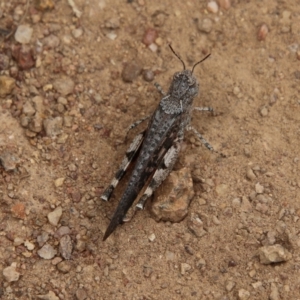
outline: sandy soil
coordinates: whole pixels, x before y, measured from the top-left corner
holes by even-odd
[[[300,144],[300,43],[300,7],[297,1],[232,1],[229,9],[219,8],[217,13],[208,12],[207,1],[106,0],[74,1],[81,15],[65,1],[31,1],[26,16],[26,1],[11,0],[0,3],[0,29],[14,30],[21,23],[34,30],[27,46],[33,49],[34,66],[21,71],[19,59],[13,59],[12,48],[18,45],[13,34],[8,40],[1,34],[0,52],[8,58],[9,64],[0,74],[16,79],[13,88],[1,98],[0,119],[0,155],[3,163],[13,160],[11,169],[1,166],[0,189],[0,257],[1,299],[215,299],[300,299],[300,238],[299,234],[300,200],[299,154]],[[108,204],[98,198],[110,181],[120,162],[128,144],[124,142],[127,127],[136,120],[153,112],[161,97],[152,83],[158,82],[166,91],[174,73],[183,67],[167,46],[171,43],[190,67],[210,52],[212,56],[196,68],[195,74],[200,83],[200,94],[195,101],[195,106],[212,106],[216,112],[214,116],[203,112],[193,112],[193,125],[225,158],[210,152],[198,142],[193,134],[188,133],[176,169],[188,166],[193,177],[195,194],[190,206],[188,216],[180,223],[156,222],[147,209],[136,214],[130,222],[120,226],[105,243],[101,240],[124,187],[122,183]],[[279,245],[292,256],[276,264],[263,264],[258,254],[260,248]],[[129,83],[122,80],[122,72],[127,62],[135,62],[144,70],[153,70],[154,81],[144,81],[142,73]],[[199,237],[192,233],[188,224],[193,212],[201,218],[206,235]],[[150,48],[141,42],[148,28],[154,28],[158,36]],[[71,92],[59,88],[57,81],[66,85]],[[44,124],[40,130],[31,120]],[[50,221],[48,213],[58,214]],[[46,121],[56,119],[53,126]]]

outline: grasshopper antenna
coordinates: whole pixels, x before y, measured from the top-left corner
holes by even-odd
[[[174,50],[170,44],[169,45],[169,46],[171,50],[178,59],[182,62],[184,70],[186,70],[186,67],[184,62],[181,58]]]
[[[196,66],[201,63],[208,58],[211,54],[210,52],[208,55],[198,62],[194,64],[193,69],[192,67],[192,72],[191,72],[193,75],[193,72]]]

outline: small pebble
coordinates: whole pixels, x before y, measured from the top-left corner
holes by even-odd
[[[115,40],[117,38],[117,34],[114,32],[110,32],[106,34],[106,37],[111,40]]]
[[[60,219],[62,215],[62,207],[60,206],[58,207],[53,211],[49,213],[48,214],[48,219],[50,224],[54,226],[57,226]]]
[[[65,96],[72,93],[74,89],[75,85],[74,81],[71,78],[67,77],[62,77],[55,80],[54,79],[53,85],[54,89],[63,96]]]
[[[50,34],[50,35],[43,39],[43,41],[42,41],[45,48],[54,49],[58,47],[60,43],[60,39],[56,36],[54,34]]]
[[[18,26],[14,36],[17,42],[18,42],[21,44],[28,44],[30,41],[32,36],[33,30],[29,25],[27,25],[23,24],[25,25],[20,25]]]
[[[11,266],[7,267],[3,269],[3,274],[4,278],[7,282],[11,282],[18,281],[20,276],[20,273],[16,271],[16,263],[12,263]]]
[[[55,137],[61,133],[63,125],[63,121],[62,117],[58,116],[54,118],[48,118],[43,121],[43,125],[47,136],[50,137]]]
[[[248,169],[247,167],[246,175],[247,179],[252,180],[256,179],[256,176],[252,169],[249,167]]]
[[[64,235],[60,240],[60,247],[59,247],[61,255],[64,259],[69,260],[71,257],[72,252],[73,248],[73,246],[71,238],[69,235]]]
[[[219,8],[217,3],[214,1],[209,1],[208,5],[207,6],[208,11],[213,13],[217,13]]]
[[[122,78],[124,82],[131,82],[137,78],[141,72],[142,68],[141,67],[137,62],[133,61],[132,62],[126,63],[122,71]]]
[[[154,233],[153,233],[151,234],[150,234],[148,238],[149,240],[149,241],[153,242],[154,241],[156,237]]]
[[[32,48],[30,46],[26,45],[18,45],[14,47],[13,48],[12,55],[15,60],[16,60],[18,67],[22,70],[28,70],[34,66],[35,65],[34,52]]]
[[[261,194],[264,192],[264,188],[260,183],[256,183],[255,188],[256,193]]]
[[[264,106],[260,111],[260,113],[262,117],[266,117],[268,115],[268,111],[267,107]]]
[[[72,34],[75,39],[76,39],[82,36],[83,32],[83,29],[81,28],[75,28],[77,29],[72,30]]]
[[[241,300],[245,300],[249,299],[250,295],[250,292],[244,289],[240,289],[238,292],[238,299]]]
[[[113,29],[114,30],[119,28],[120,26],[120,22],[119,18],[113,17],[105,21],[105,28],[109,29]]]
[[[267,35],[269,31],[268,27],[265,23],[261,25],[257,33],[257,38],[260,42],[261,41],[265,40]]]
[[[205,33],[210,33],[212,29],[213,23],[211,19],[209,18],[206,18],[198,20],[198,30]]]
[[[278,288],[277,287],[275,283],[273,281],[271,284],[271,292],[269,298],[269,300],[280,300],[281,298],[279,294]]]
[[[24,242],[24,246],[30,251],[32,251],[35,247],[35,245],[27,240]]]
[[[225,286],[227,292],[231,292],[234,287],[236,284],[236,283],[230,280],[228,281],[227,282]]]
[[[68,274],[71,269],[71,263],[68,261],[63,261],[59,263],[56,266],[59,271],[65,274],[66,274],[67,272]]]
[[[264,246],[258,249],[258,254],[260,259],[260,263],[263,264],[270,264],[274,263],[283,262],[290,260],[292,258],[292,254],[289,251],[279,244],[274,244],[276,245]]]
[[[153,52],[157,52],[158,48],[158,46],[154,43],[151,44],[147,47]]]
[[[229,0],[219,0],[218,3],[219,1],[219,6],[224,9],[228,10],[231,6],[231,1]]]
[[[49,237],[49,233],[48,233],[44,231],[43,231],[41,235],[37,236],[37,241],[40,247],[41,247],[48,241]]]
[[[15,86],[15,79],[12,78],[8,76],[2,75],[4,76],[0,76],[0,97],[4,97],[10,94],[13,90]]]
[[[56,187],[61,187],[63,184],[65,180],[64,176],[63,178],[59,178],[54,181],[55,188]]]
[[[190,265],[186,263],[181,263],[181,269],[180,267],[181,273],[181,275],[185,275],[187,271],[191,270],[191,265]]]
[[[148,28],[145,32],[145,34],[144,34],[142,42],[147,46],[151,45],[156,40],[158,36],[158,34],[157,30],[156,30],[152,28]]]
[[[57,252],[51,245],[47,244],[45,244],[42,248],[37,251],[38,254],[41,258],[46,259],[48,260],[53,258],[57,253]]]
[[[154,72],[151,70],[147,69],[143,71],[143,79],[148,82],[151,82],[154,78]]]

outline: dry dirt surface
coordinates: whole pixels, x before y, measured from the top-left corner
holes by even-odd
[[[11,0],[0,2],[0,273],[0,299],[213,299],[220,300],[271,299],[300,299],[300,125],[300,7],[298,1],[258,0],[254,1],[230,0],[210,1],[86,0]],[[194,195],[185,218],[180,223],[156,222],[151,213],[151,205],[135,214],[131,221],[122,225],[103,243],[102,238],[127,182],[122,182],[109,202],[101,201],[100,196],[112,178],[134,134],[126,141],[126,128],[135,121],[153,112],[161,98],[154,85],[156,81],[167,91],[174,72],[182,70],[182,65],[167,46],[170,42],[189,67],[209,53],[210,57],[193,71],[200,83],[200,93],[193,102],[196,107],[212,106],[216,113],[194,112],[192,124],[214,147],[219,153],[209,152],[192,133],[188,132],[175,170],[186,168],[192,176]],[[166,181],[157,192],[156,197],[168,189]]]

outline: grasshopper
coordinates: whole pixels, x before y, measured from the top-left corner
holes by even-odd
[[[135,207],[143,210],[146,201],[166,178],[171,171],[177,159],[184,136],[185,130],[192,130],[209,150],[213,150],[212,146],[190,125],[192,110],[209,111],[214,111],[209,107],[192,107],[193,101],[199,90],[199,84],[193,73],[196,66],[208,58],[210,54],[195,64],[191,70],[187,70],[184,62],[169,44],[170,49],[181,62],[183,66],[183,71],[174,74],[168,93],[164,93],[161,87],[156,83],[156,87],[163,96],[156,109],[150,119],[147,129],[136,136],[129,147],[119,169],[108,187],[101,196],[101,199],[108,201],[117,185],[124,175],[131,162],[135,159],[135,165],[125,190],[104,235],[103,240],[106,240],[119,224],[123,224],[125,215],[143,188],[145,188],[145,184],[149,183]],[[136,126],[148,118],[144,118],[131,125],[130,129]]]

